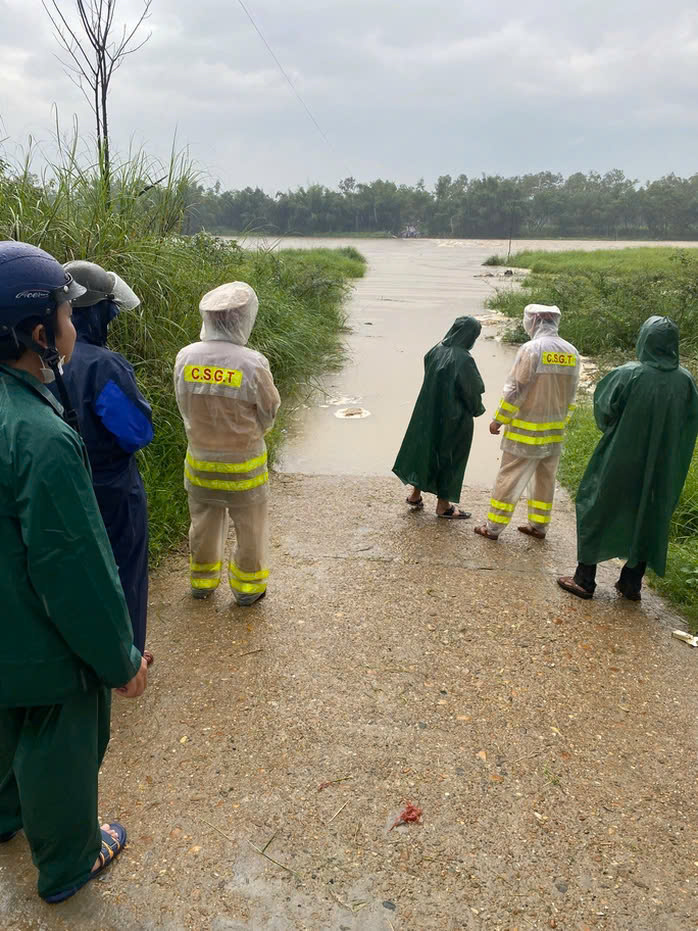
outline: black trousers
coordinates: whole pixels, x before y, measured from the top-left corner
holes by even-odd
[[[627,564],[623,567],[617,584],[624,594],[640,594],[643,579],[647,566],[647,562],[642,562],[631,568]],[[579,563],[574,578],[575,583],[593,594],[596,586],[595,578],[597,568],[596,564],[589,564]]]

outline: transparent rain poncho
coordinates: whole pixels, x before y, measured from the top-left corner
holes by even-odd
[[[235,282],[218,287],[204,296],[199,306],[203,321],[200,341],[183,348],[176,358],[174,378],[177,403],[185,424],[188,446],[184,470],[192,520],[190,535],[193,589],[204,591],[217,587],[227,526],[227,511],[235,522],[238,541],[237,555],[230,562],[230,583],[238,599],[259,596],[266,588],[266,550],[268,474],[267,453],[264,435],[272,426],[281,401],[266,357],[246,346],[257,316],[258,300],[254,290],[245,283]]]
[[[566,426],[572,413],[579,379],[580,358],[575,347],[558,335],[560,311],[556,306],[530,304],[524,310],[524,328],[531,339],[519,348],[513,367],[507,378],[494,419],[505,425],[501,447],[505,451],[519,457],[537,459],[559,454]]]
[[[237,282],[216,288],[202,299],[200,309],[203,320],[201,340],[180,350],[175,363],[175,388],[177,401],[184,423],[189,444],[187,456],[187,488],[206,498],[229,502],[229,493],[262,489],[267,479],[265,434],[273,424],[280,402],[267,359],[262,354],[246,347],[257,315],[258,301],[253,289],[242,283]],[[221,476],[202,485],[189,473],[214,472],[210,467],[198,468],[197,461],[221,463]]]

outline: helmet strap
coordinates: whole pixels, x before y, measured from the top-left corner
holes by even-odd
[[[47,346],[43,346],[32,338],[30,342],[30,348],[39,355],[43,363],[43,371],[50,371],[56,386],[63,409],[63,420],[79,434],[80,433],[78,419],[63,379],[62,372],[61,358],[56,347],[55,338],[55,330],[53,320],[46,320],[43,325],[45,330]]]

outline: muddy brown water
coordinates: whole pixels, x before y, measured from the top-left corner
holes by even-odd
[[[481,263],[493,250],[492,244],[467,243],[466,248],[435,240],[365,240],[357,244],[370,263],[365,277],[357,282],[349,306],[348,362],[342,371],[326,379],[294,423],[277,468],[290,473],[376,475],[389,474],[421,385],[424,353],[444,336],[457,315],[485,316],[484,300],[494,292],[494,284],[510,286],[505,278],[483,277],[488,271]],[[473,351],[487,388],[486,407],[491,410],[513,357],[513,349],[495,341],[493,327],[485,328]],[[467,482],[487,485],[498,460],[498,442],[489,434],[485,416],[477,422]],[[336,417],[339,410],[360,408],[371,414],[361,419]],[[326,245],[342,245],[342,241],[330,241]]]
[[[444,336],[456,316],[469,314],[485,320],[492,315],[483,306],[497,288],[517,287],[514,279],[504,277],[504,269],[481,265],[490,254],[506,254],[508,242],[500,240],[378,240],[285,238],[277,241],[281,247],[302,248],[356,246],[368,259],[367,275],[357,282],[348,306],[351,332],[347,342],[348,361],[342,371],[322,380],[321,387],[298,414],[276,466],[280,472],[318,474],[389,475],[422,382],[424,353]],[[514,355],[514,349],[495,340],[496,328],[486,325],[472,352],[487,388],[484,400],[488,413],[494,410]],[[472,450],[465,478],[466,486],[489,487],[500,460],[499,441],[488,432],[489,416],[476,419]],[[624,248],[634,243],[575,241],[516,241],[511,251],[542,248],[558,251],[569,249]],[[343,409],[361,409],[371,416],[342,419],[335,415]]]

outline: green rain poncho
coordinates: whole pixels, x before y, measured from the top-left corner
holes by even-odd
[[[428,352],[424,360],[425,372],[423,384],[393,470],[402,481],[447,500],[458,502],[473,435],[473,418],[485,412],[481,397],[485,389],[475,362],[469,351],[480,333],[481,325],[474,317],[458,317],[445,338]]]
[[[580,485],[577,500],[578,562],[593,564],[615,557],[625,558],[631,567],[645,561],[660,576],[665,572],[670,520],[679,499],[691,461],[698,430],[698,393],[691,374],[679,365],[679,330],[667,317],[652,316],[642,325],[637,344],[638,361],[616,368],[598,383],[594,398],[594,412],[598,427],[604,434],[593,454]]]

